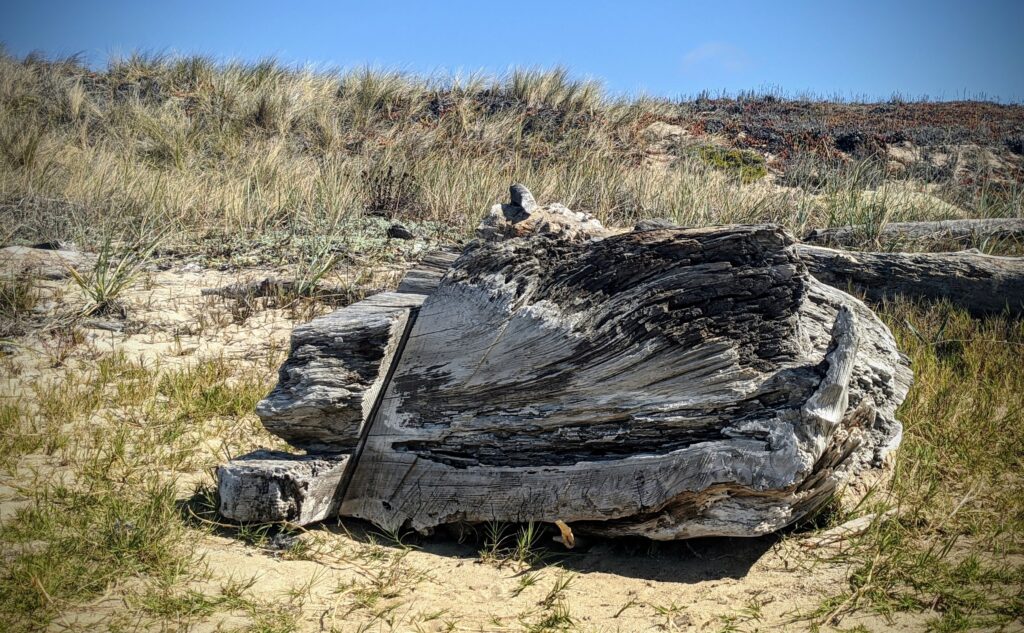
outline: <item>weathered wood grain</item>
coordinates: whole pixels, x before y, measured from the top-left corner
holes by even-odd
[[[219,510],[222,515],[232,520],[244,523],[260,523],[287,522],[303,525],[335,516],[340,501],[336,492],[349,459],[349,455],[298,455],[273,451],[257,451],[233,460],[219,467],[217,474],[218,482]]]
[[[399,287],[402,292],[378,294],[295,328],[289,356],[279,373],[279,381],[273,391],[257,405],[257,411],[267,429],[312,455],[260,451],[231,461],[217,470],[222,515],[235,521],[263,523],[286,521],[302,525],[336,515],[340,500],[346,465],[357,446],[363,424],[369,416],[409,318],[438,283],[457,255],[445,251],[430,254],[406,274]]]
[[[444,275],[458,257],[459,253],[441,250],[429,253],[414,267],[407,272],[401,281],[397,289],[398,293],[429,295],[435,289]]]
[[[879,228],[860,225],[812,229],[802,240],[807,243],[831,246],[859,246],[867,244],[928,242],[955,243],[967,246],[986,240],[1010,240],[1024,241],[1024,218],[987,218],[916,222],[905,222],[889,223]]]
[[[563,231],[501,242],[479,243],[463,255],[422,307],[369,432],[340,513],[368,519],[389,530],[405,524],[422,531],[447,522],[560,520],[587,531],[665,539],[709,535],[765,534],[798,519],[823,501],[843,478],[877,466],[901,438],[894,412],[910,385],[910,371],[886,328],[860,301],[811,279],[786,234],[773,226],[642,231],[580,243],[576,233]]]
[[[297,447],[314,452],[350,452],[356,445],[361,427],[370,411],[411,311],[420,306],[425,296],[435,289],[458,254],[444,251],[436,251],[427,254],[419,264],[408,271],[400,283],[397,292],[377,294],[299,326],[293,331],[289,356],[279,372],[279,380],[273,391],[257,405],[257,413],[267,429]]]
[[[817,246],[797,245],[797,252],[813,275],[825,283],[840,288],[862,292],[873,301],[900,296],[933,300],[947,300],[975,314],[1008,313],[1014,315],[1024,314],[1024,258],[991,256],[969,251],[946,253],[877,253],[841,251]]]
[[[422,531],[452,522],[543,521],[557,524],[563,534],[639,535],[661,540],[713,535],[752,536],[775,531],[816,509],[843,483],[865,481],[880,470],[902,436],[895,412],[910,386],[911,374],[889,331],[862,302],[810,276],[802,247],[774,225],[679,229],[649,223],[623,235],[560,205],[539,205],[525,187],[513,185],[510,204],[496,206],[480,226],[479,237],[457,260],[454,254],[431,256],[402,282],[401,292],[375,296],[297,329],[278,387],[259,407],[268,428],[306,450],[342,453],[348,464],[343,472],[327,469],[314,476],[318,499],[332,489],[331,502],[313,514],[289,511],[298,522],[335,513],[367,519],[390,531],[406,525]],[[259,504],[251,491],[280,487],[282,468],[288,481],[305,478],[304,457],[279,456],[222,468],[230,498],[247,498],[224,509],[236,516],[281,516],[286,503]]]
[[[349,452],[356,446],[360,427],[371,408],[411,310],[422,303],[424,294],[380,293],[294,328],[289,356],[280,370],[278,383],[271,393],[257,405],[257,413],[267,429],[296,447],[315,452]]]

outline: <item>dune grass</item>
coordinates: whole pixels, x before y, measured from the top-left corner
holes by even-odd
[[[5,424],[0,464],[5,470],[19,468],[18,458],[32,453],[52,456],[69,468],[56,477],[44,471],[23,473],[24,494],[31,502],[0,530],[0,545],[8,558],[0,573],[0,619],[9,631],[38,630],[53,622],[69,625],[66,614],[81,608],[88,615],[88,603],[124,589],[122,584],[142,580],[143,587],[174,585],[177,581],[194,575],[195,563],[188,534],[181,513],[178,477],[209,466],[217,456],[203,453],[202,442],[209,437],[229,437],[224,431],[243,419],[253,423],[252,409],[268,387],[264,376],[237,372],[222,358],[207,359],[181,369],[146,367],[119,354],[102,357],[92,370],[79,366],[68,368],[55,382],[39,383],[33,398],[1,409]]]
[[[928,614],[928,630],[951,631],[1011,627],[1024,621],[1024,430],[1024,376],[1016,369],[1024,357],[1024,324],[996,316],[978,320],[948,305],[925,306],[899,302],[886,305],[880,313],[913,363],[915,384],[897,414],[904,424],[904,437],[889,484],[872,492],[852,514],[896,512],[893,517],[875,521],[868,532],[850,546],[824,555],[824,560],[849,566],[847,588],[824,601],[819,611],[809,616],[811,624],[841,625],[846,616],[866,608],[888,617],[901,612]]]
[[[1022,198],[1019,173],[1010,163],[991,160],[979,146],[1013,157],[1011,141],[1024,125],[1024,107],[977,104],[987,118],[957,117],[956,105],[926,104],[871,105],[781,100],[771,94],[683,101],[611,98],[595,84],[572,79],[565,71],[515,71],[504,77],[418,77],[366,68],[343,72],[291,68],[272,62],[218,64],[208,59],[135,55],[114,61],[97,73],[72,60],[0,57],[0,209],[18,240],[74,239],[84,244],[100,244],[106,235],[147,224],[167,227],[187,243],[212,232],[256,238],[270,231],[315,232],[320,225],[340,225],[369,211],[456,228],[465,236],[489,205],[504,198],[510,182],[526,182],[539,199],[593,212],[605,223],[627,225],[641,217],[665,217],[686,225],[772,220],[800,234],[806,226],[858,222],[871,213],[893,220],[948,215],[949,210],[910,194],[924,190],[975,216],[1020,216]],[[885,144],[914,142],[916,160],[900,171],[886,172]],[[654,121],[678,126],[672,141],[660,144],[650,136]],[[778,176],[778,187],[758,182],[768,168]],[[859,192],[881,187],[885,195],[865,197]],[[850,126],[867,131],[851,136]]]

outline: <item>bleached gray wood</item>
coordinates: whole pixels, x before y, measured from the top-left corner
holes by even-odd
[[[426,295],[431,293],[437,286],[443,276],[458,257],[459,253],[440,250],[428,253],[418,264],[407,272],[398,286],[397,292]]]
[[[967,246],[987,240],[1013,240],[1024,241],[1024,218],[990,218],[935,221],[889,223],[881,227],[851,226],[813,229],[804,238],[803,242],[831,246],[859,246],[868,243],[951,242]]]
[[[841,484],[878,472],[902,435],[894,413],[909,387],[911,374],[886,327],[859,301],[810,277],[791,238],[774,226],[684,230],[656,228],[614,237],[587,215],[529,202],[528,191],[512,189],[513,204],[498,205],[488,243],[474,242],[445,276],[454,255],[429,259],[399,288],[434,293],[420,303],[395,305],[375,297],[345,313],[293,349],[279,386],[260,408],[277,398],[269,427],[309,450],[355,452],[347,471],[331,482],[340,515],[364,517],[389,530],[406,524],[424,532],[444,522],[555,521],[564,531],[670,539],[712,535],[752,536],[777,530],[820,506]],[[390,366],[394,371],[374,418],[367,420]],[[266,481],[265,468],[251,469],[239,480]],[[382,357],[376,365],[362,362],[369,349]],[[412,318],[404,349],[398,348]]]
[[[336,516],[340,499],[335,494],[349,459],[349,455],[296,455],[273,451],[257,451],[233,460],[219,467],[217,472],[220,513],[229,519],[244,523],[264,523],[287,522],[303,525]]]
[[[294,328],[289,356],[279,372],[279,381],[273,391],[257,405],[257,413],[267,429],[297,447],[313,452],[350,452],[356,445],[362,425],[370,412],[410,314],[438,284],[458,254],[436,250],[427,254],[419,264],[408,271],[399,285],[398,292],[377,294]]]
[[[436,285],[455,256],[444,252],[430,254],[404,278],[401,287],[411,292],[378,294],[295,328],[290,353],[274,390],[256,406],[266,428],[298,447],[321,454],[305,455],[260,451],[231,461],[217,470],[221,514],[236,521],[263,523],[286,521],[302,525],[336,515],[345,468],[358,441],[361,427],[370,413],[410,314]]]
[[[767,226],[636,232],[582,243],[572,234],[476,244],[464,254],[421,308],[355,468],[340,514],[365,518],[388,530],[407,525],[424,532],[439,524],[464,521],[565,521],[576,533],[637,534],[661,540],[711,535],[752,536],[777,530],[819,506],[845,478],[879,467],[901,438],[901,427],[893,414],[909,388],[911,374],[888,329],[859,301],[810,277],[784,231]]]
[[[826,283],[842,289],[853,288],[874,301],[899,296],[937,300],[945,299],[976,314],[1007,312],[1012,315],[1024,315],[1024,258],[991,256],[969,251],[946,253],[877,253],[841,251],[817,246],[799,245],[795,248],[813,276]]]
[[[422,303],[425,295],[402,293],[380,293],[294,328],[289,356],[280,370],[278,383],[271,393],[258,404],[256,411],[267,429],[296,447],[315,452],[350,452],[356,445],[361,427],[372,406],[411,310]]]

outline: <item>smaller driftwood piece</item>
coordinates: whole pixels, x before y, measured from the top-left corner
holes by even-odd
[[[985,218],[935,221],[886,223],[880,227],[861,225],[813,229],[802,240],[807,243],[831,246],[858,246],[868,243],[952,243],[968,246],[987,241],[1001,241],[1008,240],[1024,243],[1024,218]]]
[[[901,296],[931,300],[946,300],[976,315],[1005,313],[1016,316],[1024,314],[1024,258],[992,256],[973,251],[963,251],[944,253],[878,253],[843,251],[808,245],[797,245],[796,250],[812,275],[824,283],[843,289],[852,288],[872,301]]]
[[[523,186],[514,186],[509,204],[495,206],[462,256],[433,256],[399,286],[399,292],[376,295],[297,328],[277,387],[257,408],[266,427],[308,453],[304,456],[258,454],[233,461],[220,469],[221,512],[233,520],[306,522],[336,515],[363,518],[387,530],[409,527],[424,532],[448,523],[541,521],[557,525],[562,534],[640,535],[659,540],[715,535],[754,536],[772,532],[809,514],[845,484],[864,484],[882,472],[902,433],[894,412],[910,387],[911,373],[890,332],[864,303],[814,278],[790,235],[770,225],[608,231],[594,217],[556,205],[540,206]]]

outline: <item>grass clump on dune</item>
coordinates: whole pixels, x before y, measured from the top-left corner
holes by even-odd
[[[717,169],[736,174],[742,182],[747,183],[758,180],[767,175],[767,171],[765,158],[759,154],[749,150],[731,149],[708,145],[699,148],[698,154],[703,161]]]

